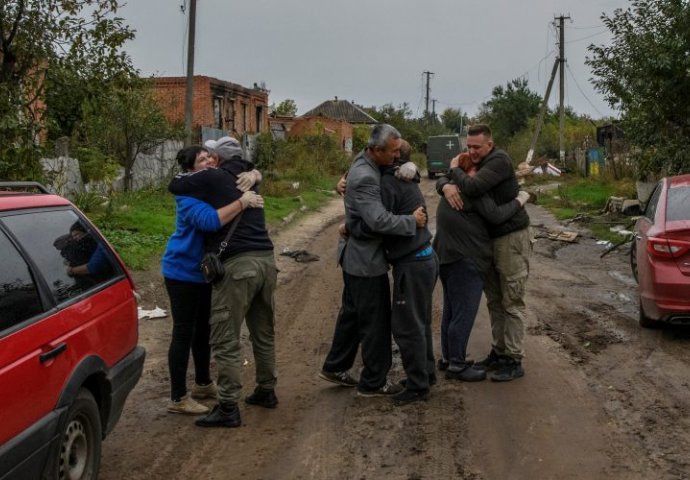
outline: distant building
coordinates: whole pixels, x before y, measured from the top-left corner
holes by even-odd
[[[326,101],[296,119],[290,131],[290,136],[300,136],[317,132],[321,129],[326,133],[336,137],[343,150],[351,153],[353,146],[353,127],[360,125],[371,125],[378,122],[360,107],[346,100],[340,100],[336,97],[332,100]]]
[[[193,78],[193,111],[192,126],[196,142],[210,138],[216,138],[228,134],[240,138],[245,134],[255,134],[269,131],[268,112],[268,90],[256,84],[251,89],[234,83],[200,75]],[[185,114],[186,77],[158,77],[153,79],[155,97],[168,120],[172,123],[184,124]]]
[[[374,124],[379,122],[364,111],[364,110],[353,103],[346,100],[339,100],[337,96],[333,100],[325,101],[313,109],[305,113],[302,117],[311,117],[320,116],[332,119],[345,121],[353,125],[364,124]]]
[[[280,115],[270,114],[268,120],[271,133],[274,139],[278,140],[282,140],[286,139],[290,132],[296,120],[296,118],[292,116],[288,116]]]

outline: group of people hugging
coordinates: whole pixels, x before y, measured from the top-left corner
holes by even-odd
[[[437,379],[437,370],[445,371],[445,379],[463,381],[508,381],[524,376],[522,365],[525,311],[524,295],[529,269],[530,242],[529,219],[524,207],[529,195],[520,191],[509,155],[494,146],[490,128],[484,124],[469,127],[466,151],[453,159],[448,172],[435,185],[440,196],[434,235],[428,226],[428,216],[417,167],[410,161],[411,147],[391,125],[374,125],[365,149],[358,154],[336,188],[344,198],[345,220],[339,228],[338,260],[343,276],[343,292],[330,349],[319,373],[320,379],[354,389],[360,397],[389,396],[396,406],[427,399]],[[262,198],[256,190],[262,176],[245,157],[239,142],[231,136],[182,149],[176,157],[181,171],[169,184],[177,205],[176,227],[162,260],[162,271],[171,306],[174,327],[168,356],[171,388],[168,412],[200,415],[194,423],[202,427],[236,427],[242,424],[238,404],[242,393],[240,327],[246,322],[255,360],[256,389],[244,398],[246,404],[267,408],[276,408],[275,312],[274,297],[277,276],[272,243],[266,228]],[[467,358],[467,345],[483,291],[486,295],[492,330],[492,346],[487,358],[474,362]],[[435,358],[432,331],[432,293],[439,276],[443,287],[443,313],[441,323],[441,356]],[[201,275],[200,262],[205,252],[218,254],[225,274],[211,284]],[[398,346],[406,378],[394,383],[388,376],[392,362],[391,336]],[[190,351],[194,359],[195,381],[189,392],[185,383]],[[358,376],[351,372],[359,351],[363,367]],[[212,379],[209,365],[212,351],[217,370],[217,382]],[[196,400],[207,398],[218,401],[212,410]],[[388,275],[392,267],[392,292]]]

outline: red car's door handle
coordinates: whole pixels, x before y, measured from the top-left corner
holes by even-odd
[[[64,342],[53,349],[40,355],[39,357],[40,363],[44,363],[54,358],[63,352],[67,349],[67,346]]]

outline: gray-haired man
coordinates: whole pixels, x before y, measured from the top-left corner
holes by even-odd
[[[342,267],[344,285],[341,307],[337,318],[332,345],[319,376],[328,381],[346,386],[357,386],[357,393],[361,396],[393,395],[400,392],[402,388],[389,382],[387,376],[391,363],[391,309],[390,288],[387,274],[389,266],[385,255],[382,236],[373,236],[369,238],[350,238],[339,245],[339,262]],[[390,125],[380,124],[373,129],[366,149],[355,158],[347,176],[347,188],[345,194],[346,223],[360,221],[372,232],[379,235],[413,236],[417,228],[424,227],[427,219],[423,208],[419,208],[410,215],[393,215],[382,205],[380,184],[381,178],[380,167],[393,164],[400,154],[401,137],[398,131]],[[364,367],[357,383],[348,372],[354,362],[360,342]]]

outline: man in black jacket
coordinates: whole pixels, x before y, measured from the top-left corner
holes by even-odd
[[[522,359],[524,355],[523,343],[525,328],[525,289],[529,271],[529,258],[531,251],[531,241],[529,229],[529,218],[525,209],[519,209],[516,214],[501,224],[488,226],[490,235],[493,239],[493,264],[487,275],[485,289],[490,316],[493,340],[490,354],[482,361],[475,363],[475,367],[493,371],[490,378],[495,381],[509,381],[523,376]],[[468,129],[467,146],[471,158],[478,168],[477,174],[472,178],[458,167],[459,156],[453,159],[449,176],[454,184],[447,184],[443,189],[444,195],[453,208],[462,208],[458,188],[467,196],[474,197],[488,193],[499,206],[516,198],[519,188],[510,157],[502,150],[495,147],[490,128],[486,125],[476,125]]]

